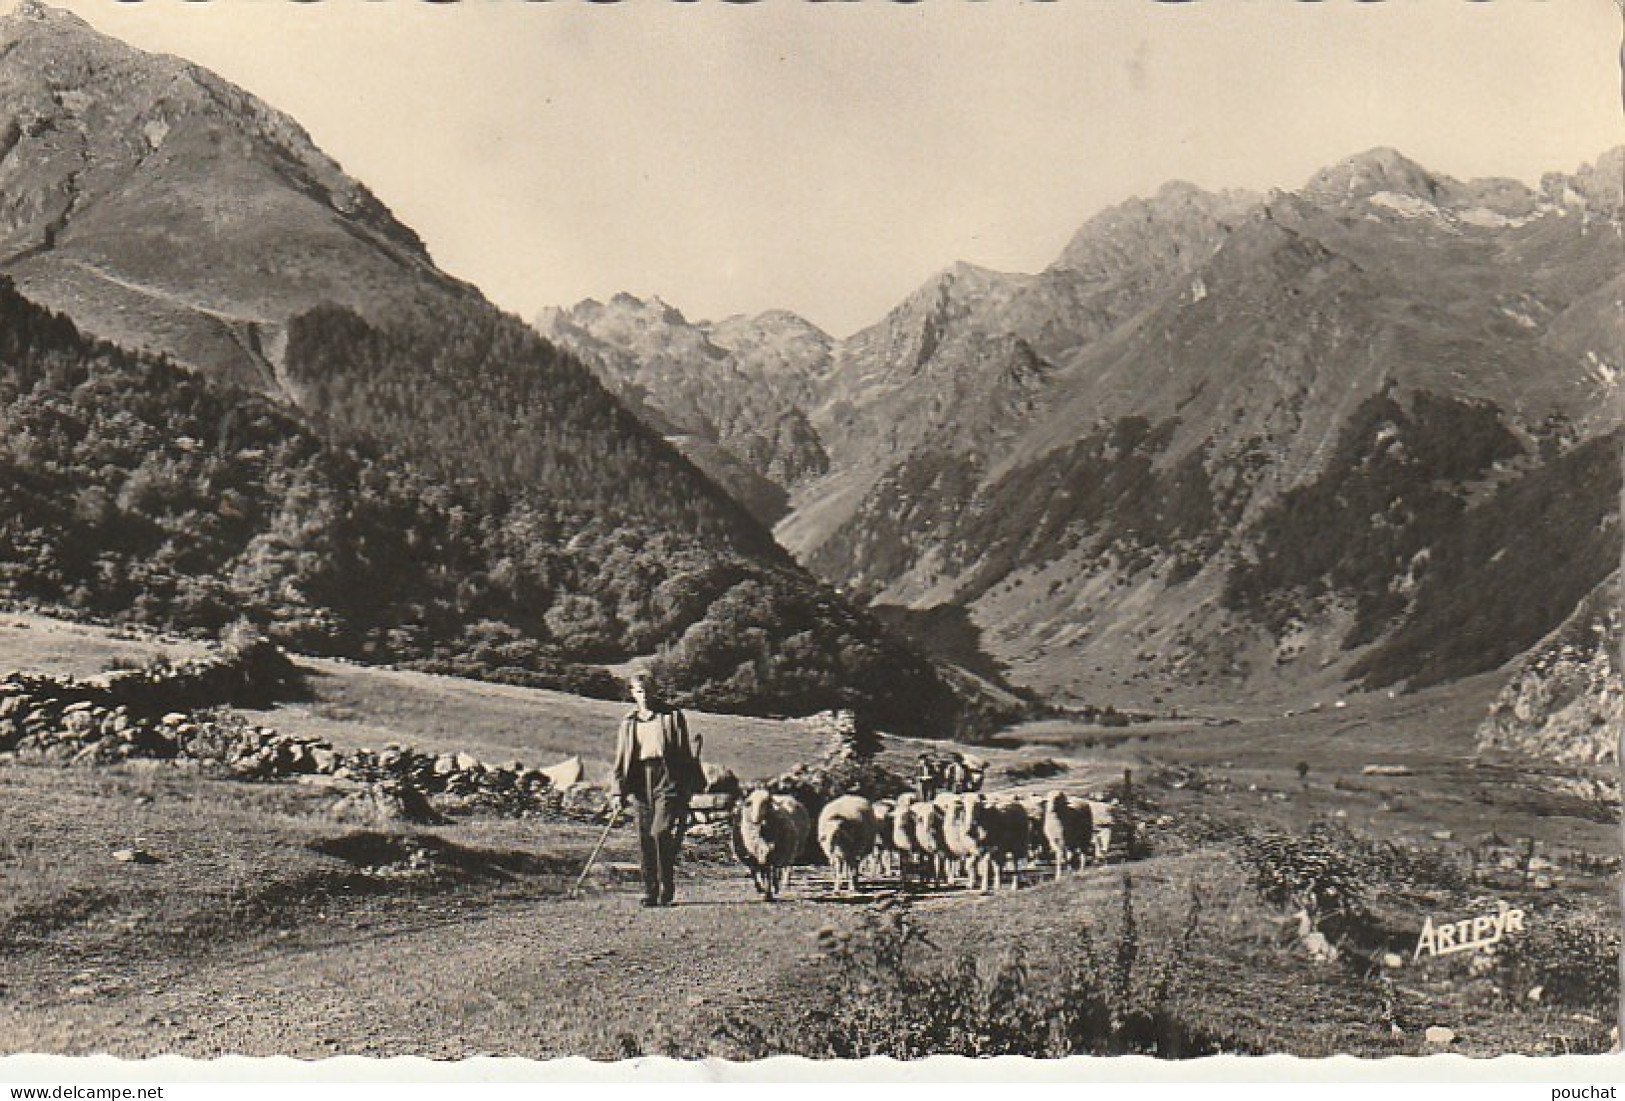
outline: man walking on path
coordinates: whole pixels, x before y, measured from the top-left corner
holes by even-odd
[[[649,673],[640,670],[628,677],[628,690],[636,706],[620,723],[612,779],[613,793],[634,808],[639,841],[645,907],[672,906],[681,833],[690,797],[704,789],[705,781],[700,761],[702,738],[690,735],[683,711],[665,706]]]

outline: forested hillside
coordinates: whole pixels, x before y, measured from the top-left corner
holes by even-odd
[[[192,632],[212,632],[244,617],[293,648],[599,692],[616,691],[612,679],[589,665],[652,653],[683,699],[729,709],[792,713],[850,704],[889,729],[942,733],[966,718],[927,663],[798,570],[637,519],[670,507],[669,500],[629,493],[610,507],[617,460],[635,482],[637,450],[599,455],[597,470],[580,472],[581,498],[527,491],[511,477],[449,477],[395,449],[327,439],[263,397],[213,383],[164,361],[85,340],[68,320],[37,307],[0,283],[0,595],[80,613]],[[329,351],[372,340],[352,323],[330,316],[309,321]],[[700,498],[691,505],[702,528],[717,506]],[[555,440],[544,440],[526,461],[543,462]]]
[[[630,524],[651,537],[665,531],[701,536],[708,542],[787,563],[789,558],[734,500],[692,470],[675,449],[645,428],[569,355],[559,351],[518,320],[489,309],[438,312],[377,329],[348,310],[330,305],[291,319],[284,370],[300,404],[325,434],[347,439],[387,441],[444,477],[472,479],[503,492],[541,492],[563,513],[602,524]]]

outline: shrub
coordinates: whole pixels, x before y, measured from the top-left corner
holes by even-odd
[[[1199,848],[1218,843],[1237,843],[1249,835],[1250,824],[1243,817],[1226,814],[1216,814],[1188,808],[1180,813],[1167,833],[1168,837],[1176,839],[1187,849]]]
[[[1362,861],[1348,852],[1329,831],[1317,825],[1306,836],[1275,833],[1253,833],[1243,838],[1239,850],[1253,888],[1271,905],[1308,911],[1312,919],[1336,914],[1355,915],[1362,913],[1368,886]]]
[[[1500,984],[1513,997],[1523,1002],[1529,990],[1541,987],[1541,1001],[1585,1009],[1611,1010],[1618,1006],[1621,939],[1618,929],[1607,928],[1554,909],[1526,918],[1526,932],[1510,937],[1495,947],[1495,973]]]
[[[823,932],[819,944],[829,964],[829,979],[817,1003],[792,1019],[726,1017],[720,1034],[750,1059],[790,1053],[817,1058],[916,1058],[936,1054],[982,1057],[1004,1055],[1056,1058],[1070,1055],[1140,1053],[1174,1058],[1216,1052],[1215,1038],[1189,1026],[1175,1008],[1176,984],[1200,926],[1201,900],[1194,894],[1181,933],[1154,957],[1148,957],[1134,907],[1131,878],[1124,877],[1121,915],[1108,941],[1099,942],[1086,924],[1053,942],[1044,967],[1030,967],[1028,953],[1015,947],[988,963],[967,952],[941,963],[902,899],[873,910],[854,934]]]
[[[223,657],[228,661],[239,659],[270,643],[270,639],[260,627],[246,618],[238,618],[220,631],[218,639]]]
[[[1441,849],[1389,841],[1357,841],[1351,838],[1351,848],[1364,865],[1366,879],[1425,890],[1466,891],[1470,885],[1470,874],[1450,852]]]
[[[1068,766],[1049,757],[1026,762],[1013,763],[1004,770],[1006,778],[1011,784],[1018,784],[1030,781],[1050,778],[1066,772]]]

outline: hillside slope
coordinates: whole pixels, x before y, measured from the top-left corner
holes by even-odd
[[[1531,187],[1505,179],[1457,181],[1380,147],[1326,167],[1295,192],[1213,194],[1180,182],[1091,218],[1048,269],[1028,276],[957,263],[937,274],[875,324],[832,346],[827,368],[801,372],[775,392],[802,412],[828,456],[828,473],[793,486],[777,538],[818,574],[865,599],[922,613],[893,620],[920,623],[967,614],[981,645],[1021,683],[1082,699],[1250,693],[1291,698],[1346,683],[1420,685],[1494,668],[1551,630],[1618,560],[1617,455],[1625,352],[1625,251],[1620,234],[1625,149]],[[644,351],[605,328],[598,335],[635,362]],[[687,386],[696,379],[723,368],[691,356]],[[674,400],[658,381],[644,392],[652,408]]]
[[[192,64],[127,48],[71,16],[28,1],[0,21],[0,273],[16,283],[2,303],[18,334],[1,363],[8,406],[8,593],[98,613],[207,630],[235,611],[310,647],[385,659],[433,659],[473,673],[513,667],[560,676],[557,666],[656,654],[678,689],[721,708],[783,711],[858,703],[878,720],[952,729],[960,705],[925,661],[790,561],[762,524],[624,406],[580,363],[436,268],[414,234],[313,145],[294,121]],[[92,337],[178,363],[194,374],[94,344]]]
[[[1064,692],[1226,692],[1240,682],[1282,693],[1348,675],[1378,684],[1487,670],[1549,630],[1618,560],[1616,452],[1625,333],[1618,297],[1619,197],[1586,191],[1586,181],[1620,166],[1619,152],[1572,177],[1549,177],[1540,193],[1503,183],[1447,181],[1380,149],[1320,174],[1300,193],[1275,195],[1178,253],[1187,265],[1139,282],[1138,310],[1054,357],[992,363],[969,351],[1023,339],[1014,329],[991,335],[975,317],[999,291],[902,331],[931,334],[931,360],[957,349],[949,366],[908,367],[910,379],[935,370],[976,396],[962,416],[947,402],[941,428],[894,432],[848,479],[870,487],[795,545],[818,573],[890,603],[968,606],[992,651],[1029,683]],[[1500,620],[1480,617],[1446,675],[1411,643],[1434,595],[1451,584],[1423,571],[1445,554],[1467,575],[1505,554],[1549,505],[1527,486],[1543,482],[1576,502],[1571,523],[1598,538],[1564,545],[1575,573],[1552,572],[1535,552],[1512,556],[1525,572],[1497,580],[1545,616],[1532,624],[1509,594]],[[853,421],[904,401],[873,380]],[[1411,649],[1412,666],[1359,651],[1374,643]],[[1480,516],[1472,552],[1462,549],[1457,516]],[[906,341],[891,341],[906,366],[919,360]],[[1541,477],[1555,463],[1580,480]]]
[[[281,323],[306,309],[331,302],[377,318],[398,303],[472,301],[476,293],[438,273],[419,239],[313,144],[296,122],[205,70],[177,58],[144,54],[96,32],[74,16],[28,0],[0,21],[0,265],[32,299],[74,316],[83,329],[132,349],[166,352],[181,362],[270,393],[282,387],[275,373]]]
[[[832,339],[810,324],[790,313],[730,318],[720,323],[693,323],[671,306],[619,293],[605,304],[588,299],[566,310],[545,310],[534,322],[541,334],[580,358],[649,426],[662,433],[769,526],[786,513],[789,490],[828,471],[828,457],[805,412],[808,394],[828,367]]]

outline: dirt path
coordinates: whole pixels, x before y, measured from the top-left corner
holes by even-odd
[[[200,963],[153,961],[131,970],[36,976],[33,990],[15,989],[0,998],[0,1028],[7,1050],[148,1057],[171,1052],[200,1058],[232,1053],[317,1058],[341,1054],[457,1058],[483,1054],[541,1057],[572,1054],[613,1055],[624,1032],[644,1043],[657,1042],[664,1022],[683,1025],[716,1009],[746,1006],[767,995],[814,950],[817,930],[854,924],[862,907],[819,897],[823,892],[806,883],[790,899],[769,905],[755,899],[741,870],[708,866],[686,883],[676,908],[645,911],[631,888],[589,894],[572,902],[558,896],[531,904],[505,903],[459,921],[398,929],[310,927],[283,941],[236,949]]]

